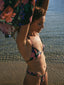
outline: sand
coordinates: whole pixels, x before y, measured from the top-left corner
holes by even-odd
[[[17,62],[19,61],[15,61],[13,62],[0,62],[0,85],[23,85],[22,82],[23,84],[23,80],[26,72],[26,68],[27,66],[25,62],[19,62],[21,61]]]
[[[0,62],[0,85],[23,85],[23,80],[25,76],[27,65],[24,61],[10,61],[6,62]],[[59,64],[51,63],[47,63],[48,67],[48,77],[49,85],[64,85],[64,64]]]

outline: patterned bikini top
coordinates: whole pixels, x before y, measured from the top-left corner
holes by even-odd
[[[37,0],[23,0],[25,2],[21,2],[23,1],[21,0],[0,0],[0,22],[6,23],[16,26],[16,25],[19,26],[27,24],[30,22],[30,18],[32,15],[34,10],[35,2]]]

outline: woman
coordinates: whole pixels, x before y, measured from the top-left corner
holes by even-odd
[[[18,21],[16,17],[13,21],[12,20],[11,17],[13,17],[17,14],[13,13],[12,9],[13,10],[12,8],[14,8],[18,5],[16,4],[15,3],[14,7],[10,8],[11,12],[9,12],[9,10],[7,9],[3,12],[5,13],[0,12],[1,13],[3,14],[0,15],[0,19],[5,19],[6,21],[4,22],[8,23],[11,22],[11,20],[13,23],[13,25],[18,25],[20,28],[17,36],[17,40],[16,40],[18,48],[25,61],[26,61],[28,65],[27,72],[24,82],[24,85],[40,85],[44,84],[42,85],[47,85],[47,78],[46,65],[44,53],[42,50],[43,49],[43,45],[41,41],[38,33],[40,32],[41,28],[42,27],[45,20],[44,21],[46,12],[48,5],[48,1],[50,0],[43,0],[45,1],[41,0],[35,0],[36,2],[36,5],[39,6],[39,7],[37,7],[36,6],[35,11],[38,11],[39,9],[39,13],[35,13],[33,14],[38,14],[36,17],[38,17],[38,15],[40,15],[40,17],[38,19],[33,17],[33,22],[30,27],[30,25],[30,24],[32,20],[32,11],[34,10],[30,9],[29,17],[28,15],[28,11],[27,13],[24,19],[24,17],[22,17],[22,19]],[[26,7],[26,3],[22,0],[22,4],[23,2],[22,6],[23,6],[25,5]],[[0,8],[0,11],[4,10],[3,9],[3,5],[1,10],[1,6]],[[44,9],[38,8],[40,7],[41,7]],[[0,0],[1,1],[6,1],[4,0]],[[30,0],[30,1],[34,1],[34,0]],[[41,4],[43,1],[43,5]],[[34,5],[35,7],[35,4],[31,3]],[[8,15],[10,14],[10,18]],[[2,23],[0,26],[2,27]],[[24,0],[26,1],[27,1],[29,0]],[[4,4],[4,2],[1,3]],[[20,7],[21,9],[23,8],[21,7]],[[27,15],[28,18],[26,18]],[[20,14],[22,15],[21,12]],[[13,1],[15,0],[11,0]],[[29,7],[31,7],[30,5]],[[29,29],[30,28],[30,31]]]
[[[27,29],[24,25],[23,28],[25,29],[20,29],[20,31],[18,33],[16,43],[17,41],[17,45],[20,52],[27,64],[28,65],[26,74],[23,85],[48,85],[48,81],[46,68],[47,68],[45,59],[44,50],[43,51],[44,47],[44,46],[41,41],[39,35],[40,30],[41,32],[41,28],[43,28],[43,25],[45,21],[45,17],[46,11],[48,7],[48,0],[47,0],[47,4],[46,2],[47,6],[46,7],[45,6],[46,10],[39,7],[35,7],[35,9],[33,17],[33,23],[32,21],[31,25],[28,25]],[[30,27],[30,30],[29,28]]]

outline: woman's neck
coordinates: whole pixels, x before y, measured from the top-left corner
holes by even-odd
[[[34,36],[39,35],[39,33],[35,31],[31,32],[29,32],[28,36]]]

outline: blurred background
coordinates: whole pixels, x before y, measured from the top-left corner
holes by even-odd
[[[40,32],[40,36],[42,41],[45,45],[45,50],[46,60],[48,67],[49,81],[49,85],[64,85],[64,0],[50,0],[49,2],[49,6],[46,16],[46,20],[44,25],[44,29]],[[1,83],[0,81],[0,85],[17,85],[17,81],[18,81],[18,85],[21,85],[19,84],[23,85],[21,84],[21,80],[22,81],[24,80],[22,79],[19,78],[21,72],[21,76],[21,78],[25,78],[23,77],[25,76],[22,77],[22,76],[24,72],[24,76],[26,74],[25,73],[27,65],[26,64],[19,52],[17,48],[16,42],[15,42],[13,38],[5,38],[2,32],[0,32],[0,77],[1,75],[0,79]],[[22,68],[23,67],[21,66],[26,67],[24,68],[23,69],[24,70],[20,69],[20,67]],[[12,80],[12,76],[13,74],[13,78]],[[19,74],[19,69],[20,71],[20,72]],[[10,83],[8,83],[6,82],[10,82]],[[13,83],[11,83],[11,82],[15,82]],[[4,84],[3,82],[4,79]],[[24,66],[22,65],[26,65]],[[22,74],[21,71],[22,72],[23,72]],[[12,73],[13,72],[15,73]]]

